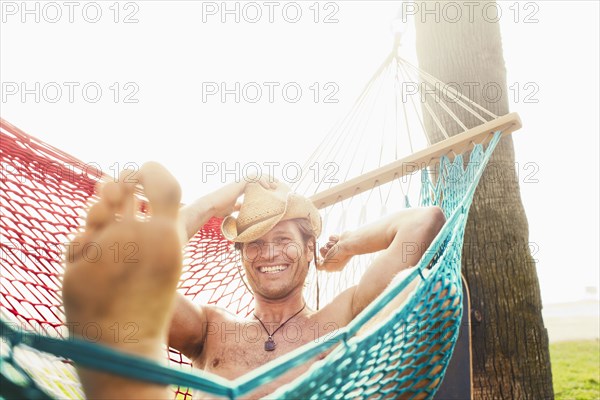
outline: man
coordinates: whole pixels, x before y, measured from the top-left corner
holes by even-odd
[[[83,327],[87,321],[94,321],[109,332],[109,327],[135,321],[139,329],[136,335],[137,343],[116,343],[103,335],[100,341],[117,349],[156,360],[162,360],[162,344],[165,340],[192,360],[195,367],[230,379],[234,379],[272,360],[347,324],[387,287],[396,274],[416,264],[444,223],[443,213],[435,207],[406,210],[354,231],[331,237],[320,251],[322,261],[315,260],[316,240],[321,231],[321,219],[317,210],[308,199],[290,192],[287,186],[264,177],[252,183],[244,182],[230,184],[178,211],[180,189],[174,178],[160,165],[148,162],[137,175],[149,201],[152,218],[146,222],[136,221],[133,204],[133,184],[124,179],[104,186],[100,201],[89,210],[85,230],[74,242],[82,244],[94,241],[107,251],[95,266],[79,253],[68,259],[63,286],[63,294],[68,322],[76,322]],[[241,319],[217,307],[197,306],[174,292],[181,269],[181,244],[193,236],[212,216],[225,217],[222,227],[224,236],[235,243],[240,252],[244,271],[255,299],[255,309],[252,318]],[[304,299],[303,288],[311,263],[326,271],[342,270],[353,256],[381,251],[356,286],[349,288],[320,310],[309,309]],[[81,369],[80,376],[88,398],[168,398],[169,394],[164,387],[132,381],[102,373]],[[305,365],[303,370],[296,370],[252,393],[252,399],[265,396],[309,367]],[[137,250],[133,264],[119,258],[108,249],[125,247],[130,242]],[[416,243],[420,249],[418,254],[402,252],[406,245]],[[285,332],[293,324],[294,340]],[[236,201],[243,193],[245,202],[236,206]],[[235,209],[240,209],[237,217],[228,215]]]

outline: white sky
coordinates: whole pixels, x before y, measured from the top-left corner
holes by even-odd
[[[2,83],[1,116],[30,134],[88,163],[96,162],[107,174],[129,162],[139,165],[151,159],[164,163],[181,181],[186,203],[220,185],[220,174],[202,181],[201,162],[225,163],[230,169],[238,162],[303,162],[333,125],[349,111],[351,104],[392,47],[390,24],[400,7],[400,2],[339,1],[318,3],[319,23],[315,23],[314,2],[297,2],[303,13],[298,23],[288,23],[283,17],[294,18],[294,5],[284,1],[276,2],[271,24],[265,2],[257,2],[263,14],[259,23],[249,23],[240,12],[240,24],[230,14],[222,24],[220,14],[203,16],[202,10],[221,9],[221,2],[163,1],[110,2],[74,2],[71,22],[66,2],[27,2],[30,11],[38,7],[39,23],[34,14],[23,14],[22,2],[1,1],[2,25],[0,32],[0,79]],[[530,242],[535,243],[538,272],[544,303],[582,299],[585,286],[599,286],[598,228],[598,135],[599,7],[596,1],[560,1],[502,2],[501,24],[509,87],[521,97],[510,106],[520,114],[525,128],[513,135],[522,196],[530,227]],[[202,82],[279,82],[272,104],[267,100],[268,89],[263,86],[263,98],[255,104],[242,100],[236,104],[231,94],[223,104],[216,95],[202,101]],[[53,104],[56,93],[51,83],[37,104],[34,95],[9,94],[24,81],[29,89],[57,81],[63,96]],[[310,86],[318,81],[322,96],[332,92],[325,83],[336,83],[338,103],[315,102]],[[304,90],[297,104],[285,100],[280,87],[294,81]],[[83,97],[82,86],[91,83],[87,98],[95,96],[94,86],[103,90],[96,104]],[[136,88],[137,103],[125,103],[122,98]],[[69,101],[69,88],[62,82],[74,82],[73,102]],[[254,18],[256,8],[246,8],[246,19]],[[103,12],[97,23],[90,23],[98,8]],[[322,23],[328,14],[338,23]],[[121,98],[114,103],[116,81]],[[127,16],[139,22],[123,23]]]

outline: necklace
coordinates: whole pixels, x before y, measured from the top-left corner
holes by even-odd
[[[273,335],[287,323],[305,309],[307,303],[304,303],[303,307],[297,312],[280,325],[277,329],[270,334],[268,330],[260,318],[255,314],[253,314],[254,316],[260,323],[268,335],[268,338],[264,345],[264,351],[274,351],[276,347],[276,344],[273,339]]]

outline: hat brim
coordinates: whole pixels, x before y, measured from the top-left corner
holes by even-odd
[[[285,206],[283,213],[254,224],[238,234],[237,225],[237,218],[228,215],[223,221],[221,225],[221,230],[225,238],[233,242],[247,243],[258,239],[266,234],[278,224],[279,222],[292,219],[308,219],[314,231],[316,238],[320,235],[322,227],[322,221],[319,212],[309,199],[305,198],[294,193],[288,193]],[[309,210],[308,214],[305,210]]]
[[[223,234],[225,238],[233,242],[237,242],[244,243],[253,241],[263,236],[267,233],[280,222],[285,214],[285,213],[273,217],[255,224],[249,227],[240,234],[237,231],[237,220],[235,217],[229,216],[223,220],[221,228]]]

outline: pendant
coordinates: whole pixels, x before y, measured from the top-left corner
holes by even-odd
[[[271,336],[269,336],[267,341],[265,341],[264,347],[265,351],[274,351],[276,347],[276,343],[273,340]]]

